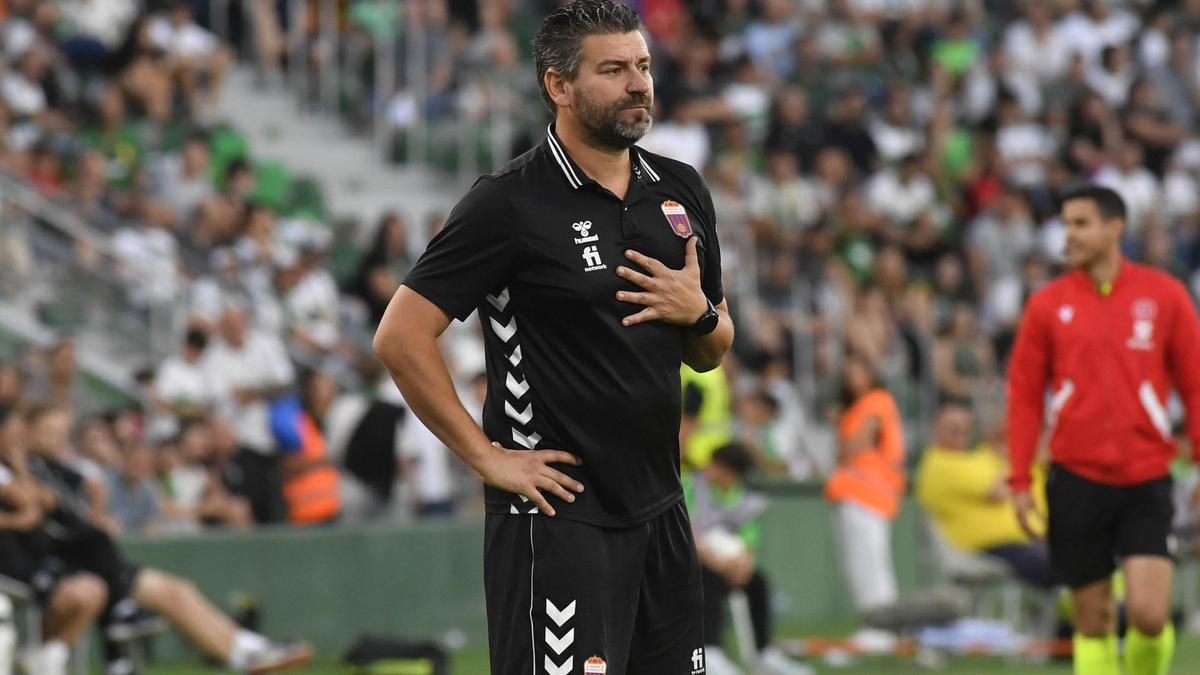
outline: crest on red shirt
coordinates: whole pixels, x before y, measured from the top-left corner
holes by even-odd
[[[1140,298],[1132,304],[1131,311],[1132,315],[1135,320],[1146,320],[1153,321],[1157,315],[1157,306],[1155,300],[1148,298]]]
[[[1140,298],[1134,302],[1130,310],[1133,318],[1132,335],[1127,341],[1127,348],[1143,351],[1150,351],[1154,349],[1153,335],[1154,331],[1154,320],[1157,315],[1157,306],[1154,300],[1147,298]]]

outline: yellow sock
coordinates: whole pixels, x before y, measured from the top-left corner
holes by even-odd
[[[1126,631],[1124,657],[1127,675],[1167,675],[1175,646],[1175,628],[1169,622],[1160,634],[1150,638],[1131,627]]]
[[[1118,655],[1118,644],[1116,636],[1109,636],[1098,638],[1090,638],[1077,633],[1073,636],[1074,658],[1074,675],[1122,675]]]

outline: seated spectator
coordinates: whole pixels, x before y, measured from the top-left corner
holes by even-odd
[[[168,55],[168,63],[174,76],[178,81],[189,110],[194,113],[201,110],[200,105],[211,107],[219,96],[221,80],[232,61],[232,54],[212,33],[197,24],[194,20],[191,3],[186,0],[174,0],[166,14],[154,17],[148,25],[150,43]]]
[[[207,135],[198,133],[189,136],[179,153],[166,156],[159,162],[156,178],[156,196],[167,206],[173,210],[181,223],[191,223],[197,212],[215,193],[210,173],[210,152]]]
[[[178,421],[210,415],[218,401],[218,392],[209,372],[205,369],[203,360],[209,343],[209,331],[203,321],[193,320],[188,327],[182,352],[163,361],[155,374],[153,390],[157,400],[152,402],[157,410],[166,416],[161,436],[165,437],[178,433]]]
[[[761,534],[760,518],[767,505],[764,497],[747,489],[744,478],[754,465],[753,456],[746,447],[736,442],[717,448],[705,470],[686,474],[685,493],[701,565],[704,587],[706,658],[710,675],[739,672],[722,649],[725,613],[730,592],[736,590],[744,592],[749,605],[757,656],[756,671],[776,675],[799,675],[811,673],[811,669],[790,659],[777,647],[772,645],[772,628],[769,587],[764,573],[757,563],[757,552]]]
[[[144,443],[137,443],[125,449],[121,454],[119,466],[109,471],[107,484],[108,502],[108,513],[119,527],[119,532],[145,534],[154,532],[159,528],[162,512],[161,493],[153,479],[154,459],[152,447]]]
[[[767,391],[759,390],[740,398],[736,405],[735,435],[752,455],[756,464],[761,470],[770,475],[788,475],[788,466],[784,449],[785,441],[780,436],[780,403]]]
[[[408,250],[408,228],[405,220],[398,213],[390,212],[383,216],[377,228],[371,245],[361,260],[349,291],[364,301],[369,309],[372,322],[376,324],[382,319],[383,313],[402,280],[407,274],[413,262]]]
[[[219,397],[219,408],[228,412],[237,434],[238,445],[264,456],[273,455],[277,448],[270,427],[270,406],[273,401],[288,393],[295,381],[295,370],[282,340],[275,334],[251,328],[245,311],[239,307],[228,307],[223,311],[218,326],[219,341],[209,347],[204,363],[207,378],[215,384]]]
[[[108,513],[108,485],[106,467],[81,456],[71,444],[72,413],[68,409],[52,404],[38,404],[30,407],[26,413],[27,442],[31,453],[66,467],[79,476],[77,492],[82,498],[75,506],[99,527],[109,532],[119,531],[119,526]]]
[[[932,444],[922,455],[916,477],[916,497],[931,517],[936,528],[951,546],[968,553],[979,553],[999,559],[1010,565],[1016,575],[1027,583],[1047,590],[1052,586],[1047,547],[1043,541],[1030,541],[1019,526],[1010,502],[1010,492],[1007,484],[1008,468],[1000,449],[987,445],[971,446],[973,422],[971,409],[957,402],[946,402],[939,408],[932,432]],[[1043,491],[1035,489],[1033,494],[1038,495]]]
[[[276,454],[266,455],[239,444],[234,424],[218,417],[211,424],[211,448],[210,471],[213,477],[206,485],[204,493],[206,500],[215,495],[221,498],[215,503],[226,505],[222,508],[238,515],[225,515],[226,522],[231,525],[243,525],[240,513],[242,507],[230,498],[238,498],[248,506],[254,523],[263,524],[284,522],[287,517],[287,508],[283,493],[282,459]]]
[[[23,469],[25,465],[24,430],[21,415],[7,407],[0,407],[0,574],[33,587],[43,611],[41,626],[42,642],[27,653],[22,660],[26,672],[42,675],[66,675],[70,646],[103,612],[108,599],[103,579],[91,572],[47,568],[39,554],[43,540],[39,528],[45,504],[54,502],[54,495],[34,482]]]
[[[116,84],[105,87],[97,105],[96,124],[81,131],[82,140],[90,147],[101,152],[107,162],[106,176],[110,185],[129,189],[137,178],[143,153],[142,141],[137,129],[127,115],[124,94]]]
[[[113,251],[118,263],[118,269],[130,298],[134,304],[144,307],[171,303],[176,300],[182,291],[184,280],[180,274],[181,266],[178,241],[168,227],[168,223],[147,220],[119,229],[112,238]]]
[[[991,343],[979,333],[977,316],[972,306],[966,303],[957,303],[949,321],[935,342],[933,350],[933,370],[940,400],[957,402],[966,405],[986,401],[990,385],[994,383],[996,370],[994,350]]]
[[[252,673],[266,673],[303,665],[312,659],[313,649],[305,643],[283,644],[273,642],[261,635],[241,628],[203,597],[191,582],[155,569],[139,567],[125,558],[110,535],[93,522],[85,505],[88,500],[84,477],[52,456],[37,454],[9,468],[14,474],[31,476],[33,484],[48,497],[39,505],[34,527],[45,545],[33,568],[83,570],[100,576],[107,592],[107,602],[101,620],[105,625],[126,616],[126,600],[131,599],[135,605],[163,616],[198,650],[236,670]],[[33,409],[25,418],[31,430],[52,413],[53,409]]]

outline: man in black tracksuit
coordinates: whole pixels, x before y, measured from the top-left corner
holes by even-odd
[[[483,477],[486,487],[485,577],[493,673],[697,675],[705,672],[700,570],[679,480],[680,363],[705,371],[718,366],[734,337],[721,285],[720,255],[710,194],[694,168],[634,146],[650,127],[654,100],[650,58],[635,12],[606,0],[575,0],[548,15],[533,45],[543,96],[556,116],[541,144],[478,182],[456,207],[391,302],[373,342],[415,414]],[[484,327],[488,385],[482,431],[457,398],[436,340],[452,318],[464,320],[476,310]]]

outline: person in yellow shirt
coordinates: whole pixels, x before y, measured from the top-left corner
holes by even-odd
[[[959,402],[946,402],[938,409],[932,432],[932,445],[923,453],[916,475],[916,494],[918,501],[930,515],[937,529],[950,545],[965,552],[980,553],[999,558],[1011,566],[1018,577],[1031,584],[1043,588],[1052,587],[1047,546],[1044,541],[1031,541],[1018,524],[1006,480],[1008,469],[1002,448],[985,443],[971,447],[974,423],[972,410]],[[1034,495],[1042,494],[1042,485],[1035,485]],[[1035,471],[1035,483],[1043,475]]]

